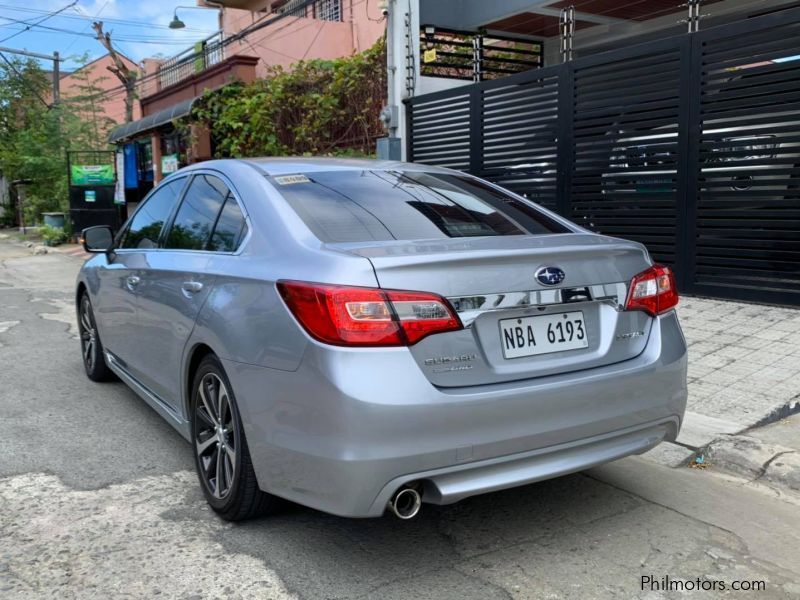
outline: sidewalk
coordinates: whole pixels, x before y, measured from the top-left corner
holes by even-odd
[[[682,298],[678,311],[689,348],[689,398],[686,423],[678,441],[692,447],[702,447],[720,434],[730,434],[775,421],[800,410],[800,310],[789,308],[696,298]]]
[[[796,309],[690,297],[683,297],[680,302],[678,312],[689,349],[688,387],[689,393],[686,416],[676,444],[663,444],[645,455],[648,459],[675,467],[686,465],[699,456],[709,468],[727,471],[754,481],[759,479],[800,492],[800,452],[800,417],[785,418],[800,412],[800,310]]]
[[[738,435],[725,435],[717,438],[705,450],[704,458],[715,468],[743,477],[752,482],[761,482],[800,493],[800,415],[794,415],[770,425],[750,430]]]

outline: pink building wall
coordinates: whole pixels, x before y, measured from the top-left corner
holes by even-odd
[[[79,87],[90,83],[104,91],[110,93],[104,95],[98,104],[101,112],[118,124],[125,123],[125,90],[119,89],[122,85],[115,75],[106,68],[114,63],[110,56],[106,54],[73,73],[60,77],[60,92],[63,99],[87,93]],[[138,73],[140,69],[137,64],[125,57],[121,57],[128,67]],[[141,118],[139,102],[135,100],[133,114],[134,120]],[[85,74],[87,80],[83,80],[77,76],[78,73]]]
[[[158,81],[156,75],[160,66],[164,62],[163,59],[151,58],[144,58],[141,64],[141,74],[139,83],[137,87],[137,94],[139,98],[144,98],[159,91]]]
[[[342,21],[336,22],[300,17],[288,16],[269,26],[254,32],[227,48],[227,54],[239,53],[258,57],[257,76],[262,77],[266,75],[269,66],[277,65],[287,69],[300,60],[317,58],[332,59],[351,55],[368,49],[384,34],[386,25],[378,7],[379,0],[342,0]],[[256,22],[270,18],[263,10],[270,2],[256,0],[251,5],[255,10],[224,9],[222,18],[225,37],[235,34]]]

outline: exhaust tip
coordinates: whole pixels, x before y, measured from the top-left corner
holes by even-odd
[[[420,511],[422,502],[420,493],[415,489],[411,487],[404,487],[397,491],[389,502],[389,508],[397,517],[404,520],[408,520],[414,518]]]

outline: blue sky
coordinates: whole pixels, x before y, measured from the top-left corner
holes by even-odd
[[[195,42],[213,33],[217,28],[217,11],[213,9],[178,9],[179,18],[187,24],[185,29],[171,30],[167,27],[176,6],[194,6],[197,0],[78,0],[77,4],[48,19],[49,14],[72,4],[73,0],[0,0],[0,46],[33,51],[48,54],[58,50],[64,58],[76,57],[88,52],[90,60],[100,56],[106,52],[94,37],[91,22],[95,19],[103,21],[105,30],[111,33],[115,47],[127,56],[137,62],[146,57],[159,55],[172,56],[191,46]],[[77,66],[74,60],[66,60],[61,69],[72,70]]]

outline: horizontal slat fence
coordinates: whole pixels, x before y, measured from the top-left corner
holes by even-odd
[[[409,160],[459,169],[492,180],[601,233],[643,242],[655,260],[674,266],[682,292],[800,306],[800,46],[800,8],[788,10],[681,36],[594,55],[558,65],[412,98],[407,103],[407,151]]]

